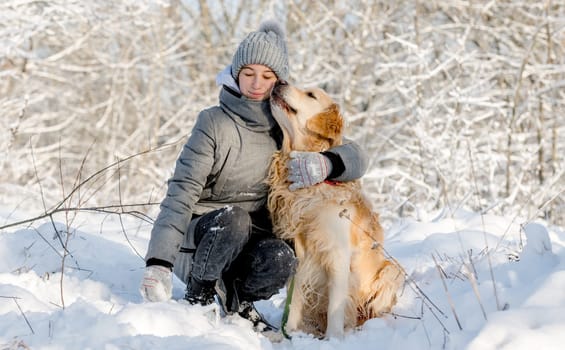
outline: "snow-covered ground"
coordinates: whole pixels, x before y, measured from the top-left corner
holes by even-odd
[[[138,291],[144,265],[143,259],[150,234],[150,224],[124,216],[121,223],[118,216],[83,212],[68,216],[55,216],[55,226],[49,221],[38,221],[26,226],[8,228],[0,231],[0,349],[351,349],[562,349],[565,339],[565,230],[543,222],[525,222],[522,218],[484,215],[459,210],[455,212],[444,210],[419,221],[402,220],[393,223],[386,229],[386,250],[406,268],[409,280],[392,315],[369,321],[359,329],[347,333],[344,339],[319,340],[304,334],[294,334],[292,339],[276,343],[253,331],[249,322],[237,316],[214,319],[202,307],[189,305],[182,300],[184,284],[175,279],[173,300],[161,303],[144,303]],[[257,307],[274,323],[279,324],[285,299],[285,290],[269,300],[258,302]],[[4,205],[0,209],[0,226],[32,216]],[[61,276],[64,243],[69,252],[64,261],[64,275]]]

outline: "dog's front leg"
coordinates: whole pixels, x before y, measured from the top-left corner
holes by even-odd
[[[291,298],[291,302],[289,310],[289,313],[286,325],[286,331],[290,332],[299,330],[299,327],[303,317],[304,298],[303,291],[303,274],[301,270],[305,267],[303,266],[304,258],[304,245],[302,236],[298,235],[294,241],[294,246],[298,264],[296,272],[293,278],[293,282],[294,286],[291,295],[287,296]]]
[[[348,301],[350,261],[350,255],[346,252],[340,252],[340,254],[336,254],[331,271],[328,271],[329,278],[328,293],[329,300],[328,307],[326,337],[343,337],[344,334],[345,316],[346,305]]]
[[[299,325],[302,319],[303,315],[303,307],[304,303],[303,300],[303,296],[301,292],[302,286],[301,281],[297,280],[295,275],[294,287],[291,296],[291,301],[288,318],[285,331],[290,332],[295,331],[299,329]]]

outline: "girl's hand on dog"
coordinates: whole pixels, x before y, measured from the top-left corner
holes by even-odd
[[[291,158],[288,163],[289,174],[288,179],[291,183],[289,190],[294,191],[298,189],[309,187],[324,181],[332,171],[332,164],[329,158],[317,152],[306,152],[292,151],[289,155]]]

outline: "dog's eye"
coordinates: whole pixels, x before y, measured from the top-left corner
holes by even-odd
[[[316,99],[316,95],[315,97],[314,93],[310,92],[307,92],[307,96],[312,98],[315,99]]]

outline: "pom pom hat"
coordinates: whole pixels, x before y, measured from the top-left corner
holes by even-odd
[[[245,65],[254,64],[260,64],[269,67],[276,75],[280,79],[287,80],[289,74],[288,55],[284,31],[278,23],[272,20],[261,23],[258,31],[249,33],[245,39],[240,44],[233,57],[231,73],[233,78],[237,81],[239,73]]]

